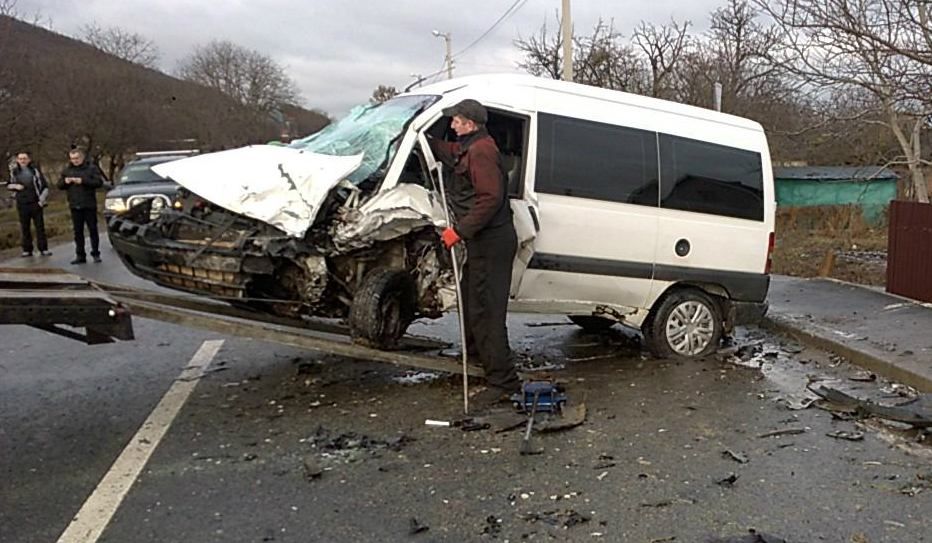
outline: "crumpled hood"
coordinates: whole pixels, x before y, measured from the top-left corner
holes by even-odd
[[[302,237],[313,223],[322,204],[332,189],[351,173],[360,167],[364,155],[342,156],[325,155],[303,150],[271,145],[254,145],[246,147],[201,155],[165,163],[151,167],[158,175],[170,178],[192,192],[221,207],[277,227],[292,237]]]

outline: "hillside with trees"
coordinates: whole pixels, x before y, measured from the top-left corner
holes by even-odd
[[[203,150],[216,150],[279,139],[285,132],[291,137],[311,133],[325,126],[330,120],[323,114],[302,108],[292,103],[282,103],[277,109],[267,104],[256,108],[217,89],[176,78],[120,57],[120,52],[101,45],[97,47],[0,14],[0,109],[0,156],[8,157],[19,149],[29,149],[41,160],[61,161],[72,144],[85,147],[111,174],[122,166],[125,157],[135,151],[195,146]]]

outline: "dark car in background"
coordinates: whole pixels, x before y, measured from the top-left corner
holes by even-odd
[[[151,168],[156,165],[180,159],[197,154],[197,151],[174,151],[170,152],[157,152],[137,153],[136,158],[127,164],[120,173],[112,189],[105,194],[104,215],[106,219],[123,214],[139,204],[151,201],[150,213],[153,219],[165,208],[174,204],[179,185],[173,181],[157,174]]]

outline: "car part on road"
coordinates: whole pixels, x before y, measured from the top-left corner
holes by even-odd
[[[416,294],[414,284],[406,271],[386,268],[376,268],[367,274],[352,301],[349,318],[351,336],[355,342],[372,348],[387,349],[395,347],[415,315]]]
[[[719,305],[707,294],[697,289],[688,288],[675,290],[667,295],[656,311],[645,323],[643,330],[648,347],[654,355],[662,358],[671,357],[689,358],[707,356],[717,349],[723,333],[723,321]]]
[[[588,332],[601,332],[607,330],[613,326],[617,322],[607,318],[590,315],[570,315],[568,317],[571,322]]]
[[[922,394],[904,403],[897,405],[885,405],[866,399],[861,399],[839,389],[820,385],[821,386],[809,386],[810,390],[827,401],[854,410],[863,416],[874,416],[911,425],[916,428],[932,428],[932,394]]]

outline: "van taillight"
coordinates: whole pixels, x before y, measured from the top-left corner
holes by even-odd
[[[769,235],[768,245],[767,256],[766,264],[764,274],[771,274],[773,255],[775,244],[775,233],[771,232]]]

